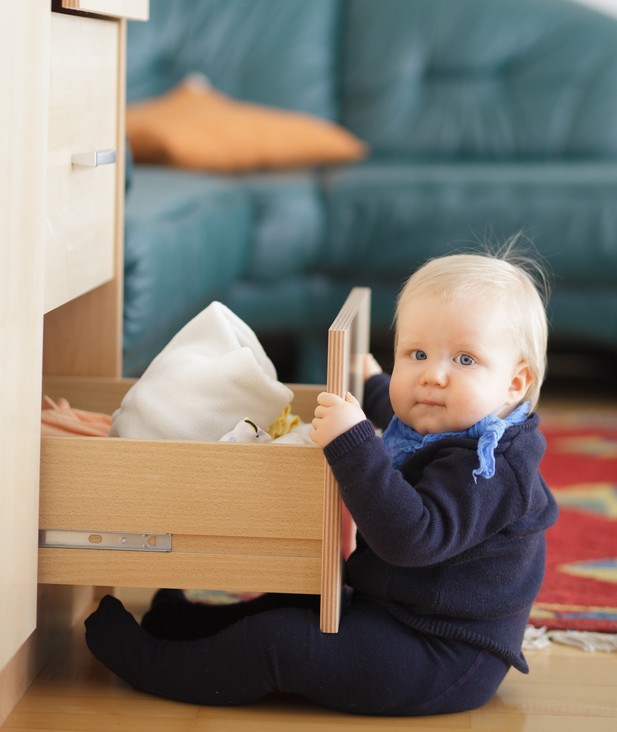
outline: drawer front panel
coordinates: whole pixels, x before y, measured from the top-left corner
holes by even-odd
[[[149,14],[149,0],[62,0],[62,7],[66,9],[100,14],[104,15],[143,21],[148,20]]]
[[[237,553],[179,552],[152,554],[145,552],[122,552],[103,550],[43,548],[39,550],[38,577],[40,584],[81,584],[86,581],[95,585],[107,586],[160,588],[165,587],[202,588],[242,592],[270,592],[320,594],[321,567],[319,546],[315,557],[289,554],[264,546],[264,550],[246,554]]]
[[[44,437],[41,447],[40,528],[85,531],[113,531],[143,533],[166,533],[199,536],[228,536],[276,539],[322,540],[323,456],[319,448],[302,445],[268,445],[145,440],[84,437]]]
[[[92,584],[144,587],[176,586],[249,591],[320,593],[321,579],[323,483],[324,464],[321,450],[306,446],[150,441],[84,437],[45,437],[42,441],[40,506],[40,528],[90,533],[105,532],[171,535],[171,551],[133,551],[92,548],[40,548],[39,553],[39,582],[55,584],[80,584],[86,576]]]
[[[111,154],[99,155],[99,166],[76,164],[72,160],[93,163],[94,153],[118,149],[118,119],[120,28],[118,22],[51,13],[51,64],[49,126],[47,227],[45,280],[45,308],[46,312],[113,278],[114,274],[117,201],[117,170]]]

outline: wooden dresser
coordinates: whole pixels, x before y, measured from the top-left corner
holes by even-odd
[[[11,701],[4,693],[11,686],[17,694],[28,673],[11,671],[37,623],[37,552],[41,374],[119,376],[121,371],[122,257],[124,178],[124,109],[126,20],[147,20],[149,0],[17,0],[0,4],[0,44],[3,103],[0,131],[2,149],[0,275],[0,431],[0,584],[0,674],[1,678],[0,721]]]

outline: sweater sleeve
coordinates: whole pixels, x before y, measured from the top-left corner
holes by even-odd
[[[447,560],[468,550],[501,530],[524,512],[520,492],[510,468],[502,456],[496,455],[498,478],[473,480],[472,471],[477,463],[476,442],[465,438],[445,439],[424,448],[403,466],[404,473],[394,467],[381,439],[377,437],[368,422],[363,422],[337,438],[325,448],[324,453],[338,482],[343,500],[350,511],[364,540],[381,559],[396,566],[426,566]]]
[[[382,430],[386,429],[394,414],[392,408],[389,396],[390,375],[384,373],[372,376],[365,382],[364,399],[363,408],[369,420],[378,428]]]

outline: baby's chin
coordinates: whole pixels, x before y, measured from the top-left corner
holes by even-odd
[[[467,420],[459,420],[450,418],[444,412],[444,407],[435,406],[417,405],[423,409],[416,409],[414,414],[402,421],[421,435],[463,432],[475,424],[478,420],[471,422]]]

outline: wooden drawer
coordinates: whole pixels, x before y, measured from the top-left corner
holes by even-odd
[[[168,553],[101,551],[83,552],[80,560],[62,568],[57,563],[62,550],[69,559],[73,549],[41,549],[39,569],[40,581],[78,583],[86,578],[89,583],[122,586],[174,586],[253,591],[293,592],[302,586],[307,593],[320,593],[321,521],[323,498],[323,459],[320,450],[309,446],[244,445],[185,441],[132,440],[113,438],[52,437],[43,439],[41,461],[40,527],[93,533],[109,531],[150,536],[172,534],[174,550]],[[87,382],[69,380],[46,384],[46,391],[72,395]],[[88,388],[119,393],[131,383],[92,379]],[[295,390],[314,406],[317,390],[297,386]],[[118,405],[110,403],[109,412]]]
[[[102,164],[111,157],[107,153],[96,167],[75,163],[77,154],[92,158],[95,152],[119,150],[118,133],[120,26],[116,21],[51,13],[50,103],[49,112],[47,229],[45,261],[45,313],[111,279],[114,275],[118,183],[115,163]]]
[[[192,587],[214,589],[322,594],[321,629],[331,632],[337,630],[341,585],[342,508],[335,481],[320,449],[308,445],[239,444],[76,437],[44,437],[41,450],[39,582],[59,584],[93,584],[138,587]],[[359,287],[352,292],[329,331],[328,364],[328,389],[342,395],[349,389],[362,396],[362,355],[367,352],[370,291]],[[112,413],[132,382],[123,380],[56,378],[46,380],[45,391],[52,397],[65,396],[73,406]],[[291,410],[310,422],[320,387],[293,385],[294,399]],[[103,541],[120,542],[138,541],[135,550],[97,548]],[[83,532],[82,536],[67,534],[69,541],[63,541],[64,532]],[[66,548],[75,536],[78,547]]]

